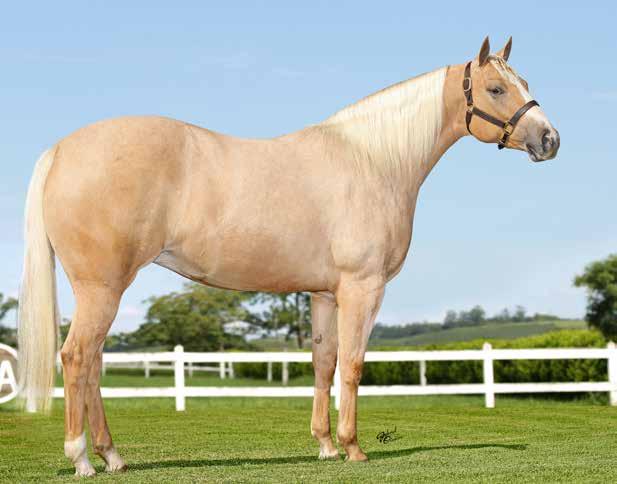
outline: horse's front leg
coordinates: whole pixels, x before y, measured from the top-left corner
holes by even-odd
[[[337,320],[338,330],[339,360],[341,379],[341,397],[337,433],[337,439],[344,448],[349,461],[363,461],[368,460],[358,444],[357,435],[357,399],[358,387],[361,379],[365,353],[369,337],[374,324],[375,318],[382,301],[384,292],[384,283],[380,280],[366,280],[361,282],[355,281],[345,284],[341,284],[337,293],[338,311]]]
[[[313,436],[320,444],[319,459],[338,459],[338,451],[333,443],[331,435],[329,410],[330,400],[330,390],[336,366],[337,355],[336,304],[333,297],[316,294],[312,294],[311,301],[312,327],[312,358],[315,375],[313,408],[311,424],[311,432]]]

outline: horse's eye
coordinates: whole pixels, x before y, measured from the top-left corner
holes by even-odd
[[[490,89],[489,87],[488,92],[494,96],[496,96],[500,95],[504,93],[504,91],[501,87],[497,86],[491,88]]]

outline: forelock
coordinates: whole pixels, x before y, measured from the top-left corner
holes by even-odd
[[[504,79],[518,88],[524,98],[530,98],[527,100],[531,100],[527,87],[527,82],[518,75],[514,70],[502,57],[494,55],[490,55],[488,61]]]

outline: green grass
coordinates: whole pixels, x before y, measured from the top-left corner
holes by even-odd
[[[480,397],[364,397],[359,400],[359,422],[360,440],[370,459],[368,464],[317,461],[317,448],[309,433],[311,399],[188,399],[185,413],[175,413],[173,399],[107,400],[108,418],[117,446],[129,465],[129,472],[120,476],[98,473],[97,481],[115,481],[143,483],[164,482],[251,482],[255,481],[296,482],[304,481],[335,482],[611,482],[617,471],[617,408],[598,405],[589,400],[562,402],[542,400],[498,398],[495,410],[484,409]],[[0,482],[75,482],[72,469],[62,454],[63,440],[62,402],[58,401],[50,417],[21,414],[6,405],[0,406]],[[395,428],[400,439],[382,445],[375,439],[379,431]],[[102,472],[101,460],[96,460],[97,471]]]
[[[419,346],[468,341],[479,339],[512,339],[542,334],[553,331],[567,329],[586,329],[586,323],[582,321],[539,321],[535,322],[511,323],[490,323],[484,325],[454,328],[420,334],[414,336],[394,339],[371,339],[368,347],[377,347]]]

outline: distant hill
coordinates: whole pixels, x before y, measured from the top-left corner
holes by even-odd
[[[569,329],[587,329],[585,321],[567,320],[556,320],[552,321],[509,322],[492,322],[480,325],[442,329],[437,330],[406,337],[390,339],[380,338],[370,338],[368,347],[385,346],[391,347],[402,346],[417,346],[455,342],[468,341],[484,338],[489,339],[511,339],[541,334],[556,330]]]

